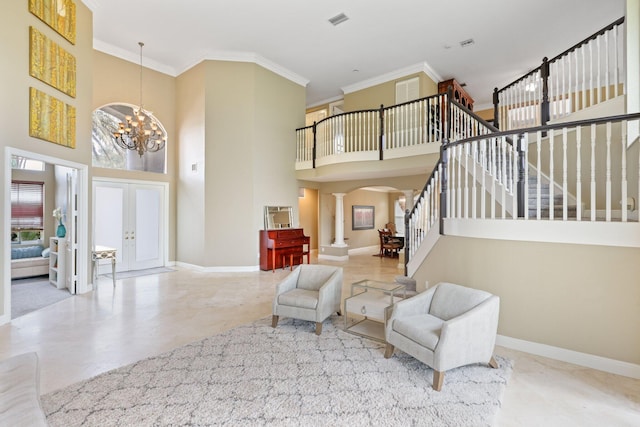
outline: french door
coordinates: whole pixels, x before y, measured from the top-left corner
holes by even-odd
[[[166,185],[153,183],[113,181],[94,179],[93,183],[94,215],[94,244],[98,246],[104,246],[116,248],[116,271],[136,270],[164,266],[165,254],[165,236],[166,220],[165,215]],[[107,259],[99,268],[100,274],[110,272],[111,266]]]

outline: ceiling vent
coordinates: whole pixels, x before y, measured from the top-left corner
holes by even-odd
[[[473,39],[466,39],[468,40],[461,41],[460,44],[461,47],[467,47],[473,45],[475,43]]]
[[[341,13],[329,19],[329,22],[333,24],[335,26],[348,20],[349,18],[343,13]]]

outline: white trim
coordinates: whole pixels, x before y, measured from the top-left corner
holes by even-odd
[[[640,222],[610,222],[600,221],[596,222],[580,221],[547,220],[489,219],[444,219],[445,235],[499,240],[540,242],[625,247],[640,247]]]
[[[375,245],[373,246],[363,247],[351,249],[347,250],[349,255],[366,254],[370,253],[372,251],[377,252],[379,248],[379,246]]]
[[[5,150],[5,172],[4,176],[5,196],[3,212],[4,212],[4,230],[10,230],[11,210],[11,193],[10,189],[12,176],[11,161],[12,156],[20,156],[42,161],[46,163],[72,168],[78,171],[77,183],[78,203],[78,216],[77,220],[78,238],[78,248],[76,264],[78,270],[76,294],[81,294],[89,291],[87,266],[89,262],[88,235],[88,226],[89,222],[88,213],[88,166],[63,159],[23,150],[7,146]],[[11,314],[10,242],[8,238],[4,242],[5,259],[3,260],[4,270],[2,281],[4,288],[4,311],[0,319],[0,324],[8,323],[11,319]]]
[[[326,255],[320,254],[318,255],[318,259],[322,259],[332,261],[347,261],[349,260],[349,256],[348,255],[342,256]]]
[[[384,83],[416,73],[423,72],[436,83],[444,79],[436,73],[427,62],[422,62],[417,64],[416,64],[400,69],[375,77],[350,85],[341,88],[345,94],[351,93]]]
[[[143,66],[171,76],[176,77],[190,69],[205,60],[210,60],[236,62],[246,62],[253,63],[273,72],[278,75],[304,87],[308,86],[309,80],[253,52],[233,51],[213,51],[205,54],[203,57],[198,57],[186,62],[181,68],[175,68],[147,58],[143,59]],[[93,41],[93,48],[105,53],[133,63],[139,64],[139,54],[121,48],[94,38]]]
[[[81,0],[89,10],[93,13],[98,9],[98,4],[97,0]]]
[[[175,264],[176,266],[195,271],[205,273],[237,273],[254,272],[259,271],[259,266],[238,266],[216,267],[205,267],[201,266],[178,261],[176,261]]]
[[[636,379],[640,379],[640,365],[594,355],[538,343],[523,340],[505,336],[497,335],[496,344],[500,346],[552,359],[570,363],[585,367],[628,377]]]
[[[93,47],[94,49],[138,65],[140,64],[140,54],[132,52],[94,38],[93,41]],[[143,60],[143,66],[150,69],[175,77],[178,75],[174,68],[145,57]]]

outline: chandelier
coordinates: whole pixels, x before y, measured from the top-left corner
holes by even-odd
[[[122,148],[136,151],[141,156],[146,152],[155,152],[164,148],[167,137],[161,129],[158,123],[153,116],[152,112],[143,109],[142,96],[142,75],[143,71],[142,60],[142,49],[145,43],[139,42],[140,50],[140,102],[139,107],[133,107],[133,116],[127,115],[125,118],[126,123],[119,122],[119,129],[114,134],[115,142]]]

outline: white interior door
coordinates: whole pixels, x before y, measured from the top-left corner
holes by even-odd
[[[77,265],[78,241],[77,228],[78,203],[77,184],[77,170],[73,169],[66,174],[67,189],[67,232],[66,237],[67,241],[65,263],[65,285],[71,294],[76,294],[77,290],[77,282],[78,278]]]
[[[116,248],[116,271],[126,271],[164,266],[164,223],[165,186],[156,184],[145,184],[94,180],[94,243],[98,245]],[[108,260],[100,265],[100,274],[109,272],[110,264]]]

